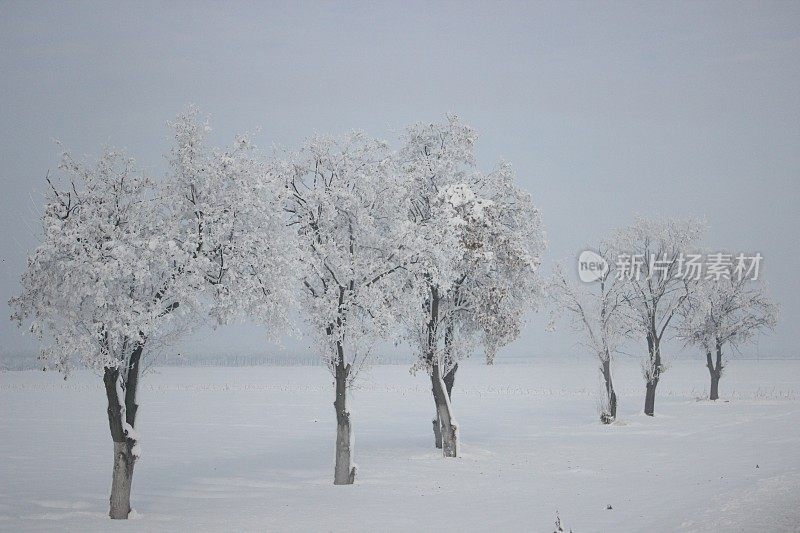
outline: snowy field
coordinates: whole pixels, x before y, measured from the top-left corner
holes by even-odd
[[[592,359],[485,366],[469,361],[459,370],[453,403],[461,430],[461,458],[445,460],[433,446],[431,423],[433,405],[426,376],[410,376],[405,366],[377,366],[365,374],[352,400],[358,474],[354,486],[332,486],[335,424],[331,380],[323,367],[167,368],[153,370],[143,381],[139,414],[143,454],[136,466],[132,500],[136,519],[111,523],[106,517],[111,474],[112,451],[100,378],[82,371],[65,381],[55,374],[30,371],[0,373],[0,529],[15,531],[173,531],[274,530],[331,531],[434,530],[552,531],[557,510],[566,526],[575,532],[668,531],[800,531],[800,361],[731,361],[721,383],[722,401],[697,400],[707,392],[708,374],[700,360],[674,362],[660,384],[654,419],[641,415],[644,389],[636,361],[624,360],[617,365],[615,379],[620,395],[620,421],[607,428],[597,422],[597,377]]]

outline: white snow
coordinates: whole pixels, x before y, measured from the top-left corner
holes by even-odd
[[[491,368],[472,360],[459,366],[453,400],[461,438],[459,459],[444,459],[434,447],[430,420],[434,410],[427,376],[410,376],[405,366],[375,366],[352,397],[353,429],[359,443],[354,459],[360,466],[355,486],[332,485],[335,419],[331,378],[325,367],[161,368],[142,378],[137,429],[147,441],[147,454],[136,464],[132,500],[138,519],[113,529],[208,531],[255,530],[493,530],[553,531],[556,513],[574,533],[604,531],[797,531],[800,523],[800,361],[731,361],[721,381],[721,401],[697,400],[707,392],[708,373],[702,360],[673,362],[660,383],[654,419],[641,415],[644,387],[637,361],[622,360],[614,375],[620,398],[620,421],[609,428],[597,422],[598,379],[594,359],[516,364],[502,358]],[[108,531],[111,527],[107,514],[113,446],[107,425],[105,396],[99,376],[78,371],[65,382],[58,373],[0,372],[0,530],[25,531],[41,530]]]

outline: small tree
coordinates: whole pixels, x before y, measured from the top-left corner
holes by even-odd
[[[334,484],[353,484],[355,476],[351,416],[348,406],[348,391],[359,370],[367,359],[374,340],[389,336],[392,319],[391,307],[400,296],[395,276],[405,265],[404,251],[398,244],[405,240],[397,233],[404,228],[405,209],[392,154],[384,143],[368,139],[361,134],[352,134],[340,139],[316,137],[289,161],[280,165],[279,173],[284,176],[288,194],[286,205],[289,226],[297,231],[299,263],[296,270],[301,283],[298,297],[302,314],[316,339],[318,349],[334,377],[337,428]]]
[[[692,277],[683,270],[686,266],[682,261],[696,246],[704,231],[704,224],[695,219],[650,219],[639,217],[632,226],[617,231],[611,242],[612,257],[618,274],[624,281],[622,286],[629,322],[633,330],[645,337],[649,354],[643,364],[643,374],[646,385],[644,413],[650,416],[654,414],[656,389],[662,374],[665,370],[661,349],[662,342],[673,332],[675,324],[674,320],[686,303],[693,286]]]
[[[473,150],[476,134],[452,115],[444,124],[413,125],[407,129],[400,158],[410,197],[409,217],[414,226],[408,248],[414,251],[415,260],[409,281],[413,289],[406,293],[414,303],[405,307],[406,313],[403,318],[411,344],[417,351],[418,359],[413,369],[424,368],[431,377],[436,413],[433,423],[436,444],[447,458],[458,456],[457,425],[452,415],[451,395],[459,359],[468,355],[476,341],[482,342],[489,364],[493,361],[496,351],[519,335],[524,311],[536,305],[542,292],[537,273],[545,242],[539,212],[533,206],[529,195],[516,187],[512,168],[505,163],[489,174],[481,173],[475,168]]]
[[[568,280],[561,266],[557,264],[550,286],[550,294],[556,307],[554,317],[564,311],[568,314],[572,329],[581,333],[581,342],[597,356],[604,385],[604,395],[601,404],[600,421],[605,424],[615,421],[617,410],[617,399],[612,380],[611,367],[613,358],[621,344],[630,333],[621,290],[621,281],[609,267],[594,283],[579,286]],[[608,263],[611,254],[601,245],[592,251]]]
[[[723,371],[723,347],[728,345],[738,350],[742,346],[750,342],[757,333],[775,327],[779,312],[778,306],[768,298],[764,287],[750,277],[738,275],[732,275],[723,277],[704,279],[698,286],[692,297],[691,305],[684,310],[679,328],[679,335],[686,345],[699,347],[706,354],[706,363],[710,376],[710,387],[709,400],[719,399],[719,381]]]

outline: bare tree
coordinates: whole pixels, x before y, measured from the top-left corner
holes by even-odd
[[[778,305],[769,299],[763,286],[751,277],[736,275],[729,275],[717,278],[711,277],[702,281],[691,298],[691,305],[684,309],[678,334],[685,344],[698,347],[706,354],[706,365],[710,375],[710,385],[709,400],[719,399],[719,381],[723,372],[723,349],[727,344],[737,350],[751,341],[758,332],[775,327],[779,312]]]
[[[616,419],[617,409],[617,398],[612,381],[612,361],[620,345],[631,333],[624,307],[625,303],[621,280],[609,266],[610,255],[607,249],[602,245],[591,251],[607,266],[595,282],[578,285],[568,280],[561,265],[557,265],[549,289],[555,308],[554,319],[562,312],[567,312],[572,329],[581,334],[581,343],[595,354],[599,362],[599,368],[603,381],[604,396],[601,405],[600,421],[607,425]]]
[[[694,219],[652,219],[638,217],[632,226],[618,230],[611,240],[611,250],[617,272],[622,278],[626,310],[631,327],[646,339],[648,354],[643,364],[643,374],[646,386],[644,413],[650,416],[654,414],[656,389],[665,367],[661,350],[662,342],[673,332],[677,315],[685,304],[692,288],[692,277],[683,270],[686,266],[683,260],[696,246],[704,231],[704,223]]]

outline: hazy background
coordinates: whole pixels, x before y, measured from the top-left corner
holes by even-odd
[[[606,2],[508,3],[491,2],[303,3],[98,3],[0,1],[0,298],[4,303],[17,291],[27,252],[36,246],[35,227],[46,172],[59,164],[55,137],[77,154],[98,154],[103,143],[125,148],[148,170],[161,175],[169,145],[165,123],[191,102],[212,116],[214,142],[227,143],[235,133],[260,127],[259,146],[294,146],[314,132],[337,133],[357,128],[392,141],[408,122],[440,120],[445,112],[456,112],[479,131],[479,164],[487,170],[501,158],[511,161],[542,212],[550,243],[545,273],[554,260],[574,259],[583,246],[640,214],[706,215],[710,226],[708,246],[764,254],[763,273],[782,308],[781,325],[745,355],[797,357],[796,329],[800,315],[798,200],[800,169],[800,2]],[[202,331],[199,337],[174,348],[174,352],[271,352],[257,326],[240,325]],[[565,356],[582,352],[570,332],[545,333],[546,316],[533,315],[523,338],[503,353],[521,356]],[[0,320],[0,356],[35,351],[35,344],[6,319]],[[304,341],[286,342],[286,357],[306,352]]]

